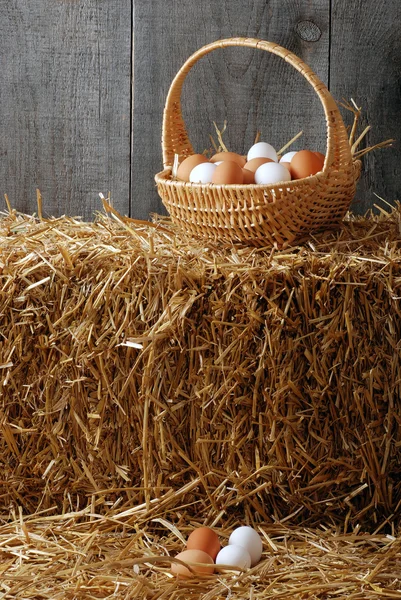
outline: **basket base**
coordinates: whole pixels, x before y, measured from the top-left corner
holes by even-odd
[[[167,170],[155,176],[158,192],[174,223],[185,237],[216,241],[227,246],[238,244],[260,247],[270,246],[283,248],[306,239],[309,235],[326,230],[337,229],[348,210],[355,193],[356,185],[355,179],[348,178],[348,184],[337,182],[333,173],[329,176],[323,172],[311,177],[272,187],[256,185],[242,186],[219,186],[196,184],[189,184],[171,179],[171,171]]]

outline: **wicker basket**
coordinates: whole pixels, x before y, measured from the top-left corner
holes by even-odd
[[[187,235],[217,240],[229,245],[239,242],[249,245],[260,246],[276,245],[281,247],[305,238],[309,233],[336,227],[343,218],[354,196],[361,165],[360,161],[353,160],[346,130],[337,105],[326,87],[307,65],[295,55],[282,47],[263,40],[243,38],[229,38],[206,45],[191,56],[177,73],[171,85],[164,109],[162,143],[164,170],[155,177],[159,194],[173,221]],[[321,100],[325,113],[327,129],[327,149],[323,170],[316,175],[278,185],[232,185],[196,184],[179,181],[172,178],[172,167],[175,153],[180,156],[180,160],[194,153],[182,117],[180,97],[183,83],[192,66],[202,57],[215,49],[229,46],[242,46],[265,50],[281,57],[299,71],[311,85]]]

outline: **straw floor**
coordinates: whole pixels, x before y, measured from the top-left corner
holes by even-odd
[[[266,525],[259,528],[265,545],[261,561],[255,568],[243,573],[222,571],[208,577],[177,581],[170,573],[171,560],[183,547],[181,536],[186,537],[196,522],[188,522],[182,514],[175,526],[159,514],[121,517],[118,513],[103,516],[82,512],[49,517],[44,514],[28,517],[16,514],[9,523],[0,523],[0,598],[7,600],[18,598],[44,600],[127,598],[142,600],[192,600],[322,599],[348,599],[359,600],[401,598],[401,538],[383,534],[368,535],[356,530],[351,534],[329,531],[322,527],[314,530],[306,528],[291,529],[284,525]],[[243,522],[230,518],[224,528],[217,529],[224,544],[233,527]]]

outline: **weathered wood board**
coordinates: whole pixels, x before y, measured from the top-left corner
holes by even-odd
[[[364,110],[364,122],[372,126],[365,143],[373,144],[384,139],[401,137],[401,89],[398,81],[401,63],[401,3],[387,2],[385,8],[372,0],[351,3],[344,0],[207,0],[182,2],[178,0],[51,0],[0,0],[0,193],[7,192],[14,207],[24,212],[36,211],[36,188],[41,188],[46,214],[78,214],[90,219],[101,206],[98,193],[110,191],[117,210],[145,220],[152,212],[165,212],[155,188],[154,176],[162,167],[161,128],[164,103],[172,79],[187,58],[202,46],[221,37],[240,36],[259,37],[280,43],[302,57],[328,85],[336,100],[353,97]],[[193,146],[200,151],[210,146],[209,134],[214,134],[213,120],[221,127],[226,118],[228,123],[224,139],[229,148],[243,152],[251,144],[257,131],[279,148],[301,129],[305,132],[295,148],[310,147],[325,151],[325,123],[320,102],[303,77],[278,58],[259,51],[235,48],[215,51],[196,64],[185,82],[182,101],[185,119]],[[364,159],[364,168],[353,209],[361,213],[378,201],[375,193],[392,203],[400,196],[401,152],[398,143],[392,149],[376,151]],[[352,118],[344,111],[348,124]]]
[[[98,193],[112,190],[116,207],[127,213],[129,209],[130,183],[130,149],[131,3],[105,0],[1,0],[0,37],[1,70],[0,75],[0,181],[1,195],[7,193],[13,206],[19,210],[31,212],[36,210],[36,187],[42,191],[45,213],[79,215],[89,219],[102,206]]]
[[[396,142],[392,148],[374,151],[363,158],[363,171],[353,206],[353,211],[363,213],[375,203],[387,210],[388,206],[377,198],[375,193],[393,205],[395,200],[401,200],[401,88],[400,84],[401,62],[401,3],[397,1],[382,3],[371,0],[360,2],[350,2],[346,0],[332,0],[332,26],[330,60],[330,90],[337,100],[353,97],[357,103],[363,110],[362,130],[368,123],[372,128],[363,144],[369,146],[389,138],[395,138]]]

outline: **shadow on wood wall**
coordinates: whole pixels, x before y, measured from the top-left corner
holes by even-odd
[[[148,218],[151,212],[165,212],[155,190],[154,175],[161,168],[161,122],[165,98],[172,79],[187,57],[200,47],[219,38],[235,36],[258,37],[279,43],[304,59],[326,83],[336,100],[353,97],[363,109],[363,123],[372,126],[365,143],[372,144],[384,139],[401,137],[400,39],[401,2],[387,3],[385,11],[378,1],[350,2],[346,0],[227,0],[218,1],[111,0],[14,0],[1,3],[0,46],[2,65],[0,76],[0,172],[1,192],[9,195],[12,206],[21,211],[36,211],[35,188],[41,188],[46,215],[77,214],[90,219],[101,206],[98,192],[111,192],[116,209],[138,218]],[[325,127],[323,111],[311,88],[288,64],[261,51],[235,48],[212,52],[195,66],[184,85],[183,111],[194,148],[200,151],[210,146],[209,134],[214,132],[212,122],[229,121],[225,140],[230,149],[243,152],[260,129],[262,138],[280,147],[301,129],[305,132],[298,145],[325,151]],[[376,194],[392,202],[400,197],[401,156],[398,143],[391,149],[379,150],[364,158],[364,171],[352,210],[363,213],[377,201]],[[344,114],[345,122],[351,122],[351,115]]]

